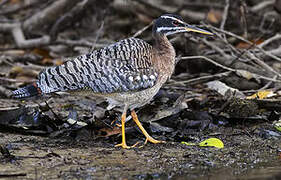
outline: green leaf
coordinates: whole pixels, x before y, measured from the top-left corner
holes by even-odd
[[[219,139],[217,138],[210,138],[208,139],[207,139],[199,143],[199,146],[208,146],[219,148],[223,148],[224,146],[223,142]]]
[[[273,124],[274,127],[280,132],[281,132],[281,120],[278,121],[274,123]]]
[[[206,147],[204,146],[210,147],[223,148],[224,146],[223,142],[220,139],[216,138],[211,138],[207,139],[199,143],[200,144],[192,143],[184,142],[184,141],[180,143],[183,144],[190,146],[199,145],[197,146]]]

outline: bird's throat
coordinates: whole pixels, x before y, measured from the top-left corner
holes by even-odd
[[[155,49],[154,52],[154,56],[153,60],[156,61],[152,64],[155,64],[157,69],[159,70],[161,76],[162,75],[166,77],[162,77],[166,79],[167,80],[170,78],[174,71],[175,65],[175,51],[172,45],[169,41],[167,37],[163,35],[158,35],[154,36],[155,41],[153,47]]]

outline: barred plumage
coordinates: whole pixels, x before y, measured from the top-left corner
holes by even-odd
[[[124,106],[121,122],[122,122],[122,143],[117,145],[126,148],[131,148],[126,145],[125,136],[125,123],[127,110],[130,109],[133,119],[146,137],[146,142],[159,143],[164,142],[153,139],[144,129],[138,119],[134,109],[144,105],[150,101],[163,85],[171,76],[174,70],[175,64],[175,52],[173,47],[165,36],[181,32],[187,32],[192,31],[211,35],[212,33],[187,24],[183,21],[181,17],[175,15],[167,14],[159,17],[154,23],[152,31],[155,42],[153,46],[140,39],[134,38],[126,39],[96,51],[70,59],[60,66],[47,68],[40,73],[37,82],[33,84],[13,92],[15,98],[23,98],[32,96],[60,91],[80,92],[85,93],[90,91],[93,95],[106,97],[110,105]]]
[[[40,88],[38,87],[37,83],[32,83],[34,84],[31,84],[23,88],[13,91],[14,97],[17,98],[24,98],[34,96],[38,96],[36,95],[42,94],[42,92]]]
[[[88,87],[92,89],[94,93],[113,93],[133,91],[137,91],[151,87],[155,84],[158,75],[155,69],[152,65],[152,46],[142,40],[134,38],[129,38],[101,49],[69,60],[62,65],[55,67],[51,67],[46,69],[39,74],[39,78],[38,85],[41,89],[43,93],[48,93],[60,91],[79,90]]]

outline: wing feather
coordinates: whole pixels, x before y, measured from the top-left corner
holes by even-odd
[[[48,68],[43,71],[39,74],[39,86],[43,93],[47,93],[59,91],[80,90],[84,88],[91,88],[94,93],[110,93],[134,91],[140,91],[154,86],[157,80],[158,75],[152,64],[152,46],[142,40],[134,38],[129,38],[116,43],[96,51],[92,51],[91,53],[79,56],[66,62],[60,66]]]

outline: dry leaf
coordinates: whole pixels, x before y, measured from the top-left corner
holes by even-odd
[[[244,70],[238,70],[237,69],[236,74],[248,80],[250,80],[255,77],[253,75],[251,72]]]
[[[263,90],[265,91],[260,91],[250,96],[246,97],[246,99],[263,99],[271,97],[277,95],[271,90]]]
[[[56,59],[54,63],[55,66],[58,66],[63,64],[65,62],[60,59]]]
[[[236,48],[243,49],[248,49],[255,46],[252,46],[254,45],[244,42],[239,42],[236,46]],[[254,40],[249,40],[256,45],[262,44],[261,43],[265,40],[259,39],[252,39]]]
[[[112,127],[114,128],[103,128],[99,130],[98,134],[101,136],[106,137],[118,134],[122,133],[121,132],[121,128],[117,127]]]
[[[54,64],[53,59],[49,58],[44,58],[41,62],[42,65],[53,65]]]
[[[212,23],[219,24],[217,23],[221,22],[222,18],[222,12],[217,10],[210,10],[207,15],[207,20]]]
[[[41,56],[43,56],[43,58],[51,58],[50,54],[49,56],[49,51],[42,49],[38,48],[36,48],[32,50],[32,53],[37,54]]]
[[[15,66],[13,67],[12,67],[10,71],[8,76],[12,78],[23,79],[25,79],[36,78],[38,74],[38,72],[27,68],[24,68],[19,66]]]

